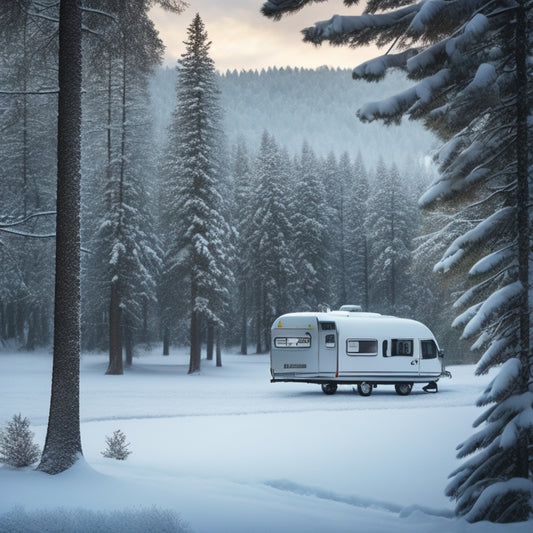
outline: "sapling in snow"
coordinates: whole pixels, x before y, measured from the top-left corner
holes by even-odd
[[[111,437],[106,436],[106,440],[107,448],[104,452],[101,452],[103,456],[107,458],[111,458],[119,460],[125,460],[132,452],[128,448],[131,444],[126,442],[126,437],[124,433],[120,430],[116,430]]]
[[[34,434],[29,430],[30,421],[19,414],[13,416],[13,419],[7,423],[5,429],[0,430],[0,463],[4,463],[17,468],[26,467],[36,462],[40,456],[40,449],[33,441]]]

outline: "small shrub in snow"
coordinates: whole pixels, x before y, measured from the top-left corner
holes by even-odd
[[[29,430],[29,420],[19,414],[13,416],[13,419],[7,423],[5,429],[0,430],[0,462],[18,468],[29,466],[37,461],[40,456],[40,451],[38,445],[33,442],[33,438],[34,434]]]
[[[101,452],[103,456],[107,458],[111,458],[119,460],[125,460],[132,452],[128,450],[130,443],[126,443],[126,437],[124,433],[120,430],[116,430],[111,437],[106,436],[106,440],[107,448],[104,452]]]

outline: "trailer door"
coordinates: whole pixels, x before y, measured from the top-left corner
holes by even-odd
[[[384,354],[388,359],[388,370],[399,376],[418,376],[419,372],[419,359],[417,347],[414,339],[410,338],[393,338],[384,348]]]
[[[335,322],[321,322],[319,325],[319,373],[335,373],[337,370],[338,337]]]

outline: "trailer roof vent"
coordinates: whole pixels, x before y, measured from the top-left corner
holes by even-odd
[[[340,307],[340,311],[353,312],[362,312],[362,307],[359,305],[344,305]]]

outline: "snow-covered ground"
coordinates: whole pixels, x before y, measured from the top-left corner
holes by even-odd
[[[441,379],[439,394],[424,393],[418,385],[408,397],[397,396],[392,387],[378,387],[369,398],[360,397],[349,387],[340,387],[336,395],[326,397],[317,385],[269,383],[269,356],[224,354],[222,369],[204,360],[201,374],[188,376],[186,353],[162,357],[155,352],[137,357],[123,376],[105,376],[106,356],[86,354],[82,357],[81,392],[81,425],[84,459],[64,474],[49,476],[29,469],[15,470],[0,465],[0,532],[33,531],[193,531],[197,533],[358,532],[365,533],[416,532],[531,532],[533,522],[509,525],[469,524],[453,517],[453,504],[443,495],[448,475],[458,464],[454,447],[473,432],[470,424],[482,412],[473,404],[490,377],[473,377],[473,366],[450,367],[454,379]],[[43,447],[49,406],[51,354],[0,353],[0,424],[2,428],[17,412],[30,419],[36,442]],[[105,438],[119,428],[126,434],[132,453],[125,462],[104,458]]]

